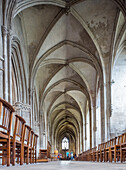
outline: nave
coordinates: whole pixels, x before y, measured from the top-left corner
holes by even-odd
[[[69,169],[77,170],[75,169],[80,170],[93,170],[91,169],[96,170],[125,170],[126,168],[126,164],[124,163],[122,164],[118,163],[114,164],[116,163],[99,163],[87,162],[71,161],[52,161],[54,162],[44,163],[40,163],[29,165],[26,166],[26,165],[21,166],[17,165],[14,167],[11,166],[7,168],[8,167],[1,167],[0,165],[0,168],[6,170],[6,169],[9,170],[21,170],[23,167],[23,170],[46,170],[44,169],[49,170],[71,170]]]
[[[79,161],[95,161],[95,165],[100,166],[99,162],[117,162],[117,166],[119,162],[126,163],[126,0],[0,0],[0,97],[7,105],[0,103],[0,159],[0,164],[10,166],[20,164],[20,165],[31,164],[33,168],[38,169],[39,164],[33,165],[34,162],[41,161],[48,161],[48,159],[57,159],[59,155],[61,159],[66,160],[67,158],[71,159],[71,155],[78,160],[78,162],[72,163],[70,161],[66,168],[73,166],[78,167],[80,164],[91,169],[87,162],[80,163]],[[47,168],[50,164],[54,165],[53,169],[65,167],[60,162],[46,164]],[[102,166],[106,165],[111,167],[116,165],[110,163],[110,165],[102,163]],[[41,164],[40,167],[44,169],[45,164]],[[94,163],[90,163],[93,169]],[[26,129],[29,136],[26,135]],[[63,145],[66,141],[67,145]]]

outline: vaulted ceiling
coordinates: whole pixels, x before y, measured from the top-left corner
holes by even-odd
[[[104,62],[107,57],[111,63],[114,57],[114,55],[119,45],[120,32],[125,25],[126,9],[122,6],[125,5],[125,1],[111,0],[54,0],[50,1],[36,0],[37,1],[29,0],[21,1],[17,3],[14,16],[20,17],[22,25],[24,29],[24,35],[29,58],[30,78],[37,88],[38,90],[40,102],[40,109],[42,109],[47,118],[47,122],[50,126],[51,134],[55,134],[58,138],[67,131],[74,137],[77,133],[81,131],[85,114],[88,112],[87,107],[95,103],[97,91],[103,79],[105,63]]]

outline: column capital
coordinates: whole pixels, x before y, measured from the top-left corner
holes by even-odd
[[[5,59],[0,56],[0,71],[4,71],[3,64],[4,60]]]
[[[42,132],[42,136],[43,134],[45,137],[46,133],[47,132]]]
[[[4,59],[1,55],[0,57],[0,61],[4,61]]]
[[[38,111],[40,112],[40,116],[43,117],[43,115],[44,111],[42,110]]]
[[[29,89],[29,95],[30,95],[34,94],[35,90],[35,88],[31,88],[33,89]]]
[[[18,101],[16,102],[15,103],[13,106],[16,110],[31,111],[31,106],[28,104],[23,104],[22,102]]]
[[[97,127],[95,126],[94,125],[93,129],[96,133],[97,130]]]
[[[13,106],[15,109],[16,110],[21,110],[22,108],[23,103],[18,101],[16,102],[15,103]]]
[[[104,83],[100,83],[100,88],[102,88],[106,86],[106,84]]]
[[[12,38],[14,34],[12,30],[9,30],[7,35],[8,37],[8,38],[12,39]]]
[[[107,85],[105,86],[110,85],[112,86],[113,83],[114,85],[115,81],[113,80],[109,81],[105,84]]]
[[[11,39],[13,36],[13,31],[12,30],[7,28],[6,26],[2,25],[1,27],[2,35],[5,36],[6,36]]]
[[[29,111],[27,112],[31,111],[31,105],[27,104],[22,104],[22,110],[25,111]]]
[[[2,35],[7,35],[9,31],[8,30],[6,26],[2,25],[1,27]]]
[[[111,85],[115,83],[115,81],[113,80],[111,81],[109,81],[105,83],[101,83],[100,85],[100,89],[102,87],[106,87]]]
[[[35,126],[39,127],[40,125],[39,121],[35,121],[34,124]]]

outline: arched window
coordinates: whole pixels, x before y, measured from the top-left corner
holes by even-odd
[[[68,150],[69,148],[69,141],[67,137],[64,137],[62,140],[62,150]]]

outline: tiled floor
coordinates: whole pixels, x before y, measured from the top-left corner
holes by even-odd
[[[26,170],[92,170],[90,169],[97,170],[126,170],[126,165],[124,162],[123,164],[119,163],[101,163],[85,162],[81,162],[77,161],[79,162],[73,161],[52,161],[54,162],[42,163],[30,165],[25,165],[21,166],[17,165],[13,167],[12,166],[8,167],[4,166],[5,167],[0,166],[0,170],[1,169],[7,170],[5,169],[12,170],[23,170],[21,169]]]

